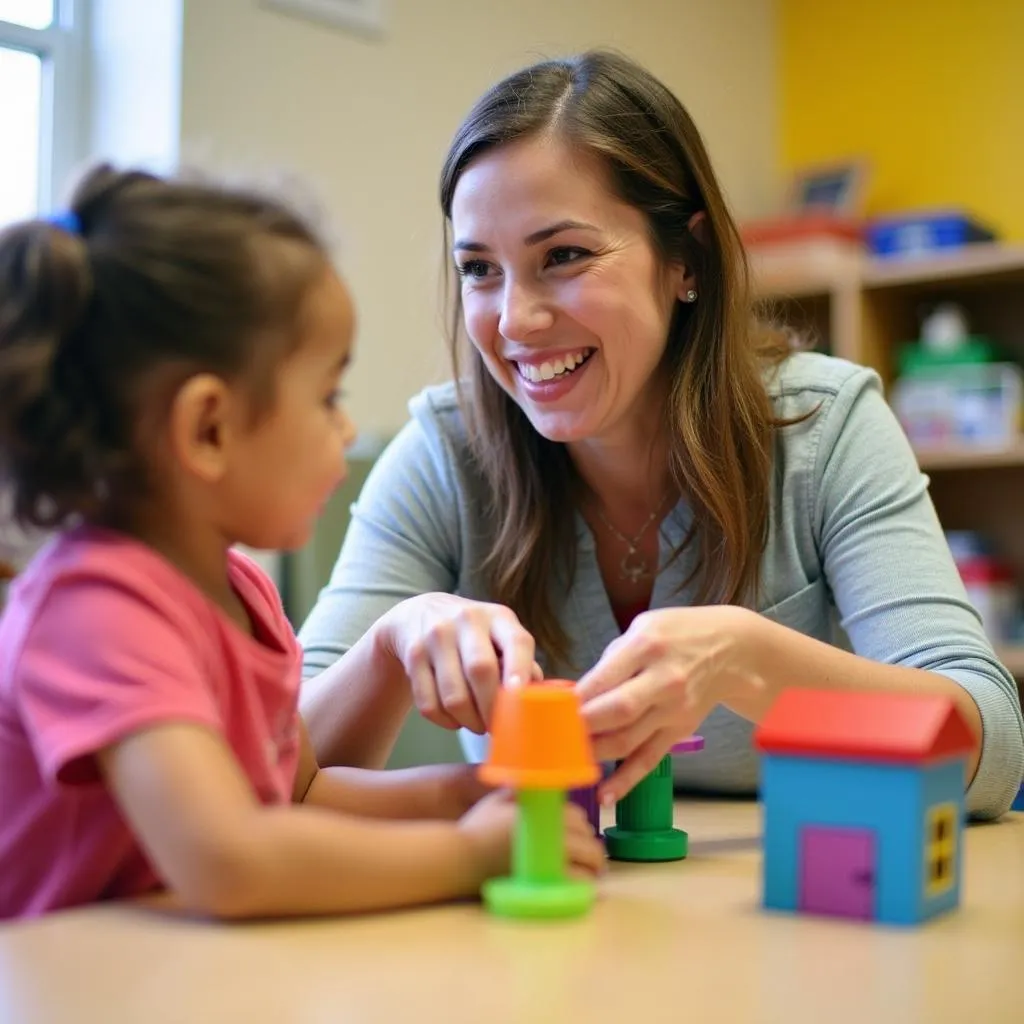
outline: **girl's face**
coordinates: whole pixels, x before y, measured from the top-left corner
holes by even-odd
[[[342,406],[340,382],[351,359],[354,330],[354,310],[347,288],[333,270],[328,269],[310,289],[302,309],[302,340],[280,365],[275,375],[275,394],[271,412],[235,444],[224,493],[233,508],[232,518],[239,541],[255,548],[287,550],[302,546],[309,538],[325,503],[346,475],[345,453],[356,437],[355,427]]]
[[[496,382],[517,402],[541,436],[566,443],[606,440],[648,424],[662,403],[657,373],[665,348],[675,302],[692,284],[683,267],[666,267],[654,249],[644,214],[612,194],[599,161],[549,137],[538,137],[495,148],[470,164],[457,183],[452,206],[454,257],[460,274],[465,325],[469,337]]]

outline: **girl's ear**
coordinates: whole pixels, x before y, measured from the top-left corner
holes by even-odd
[[[231,442],[233,427],[232,393],[223,380],[213,374],[203,373],[187,379],[177,392],[172,403],[169,420],[169,443],[172,456],[182,469],[208,483],[216,483],[225,475],[227,466],[227,451]]]

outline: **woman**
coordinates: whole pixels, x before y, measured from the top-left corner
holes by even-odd
[[[452,335],[456,385],[428,389],[412,403],[413,418],[379,459],[361,495],[332,579],[301,632],[307,678],[305,708],[321,759],[380,758],[411,701],[393,682],[346,683],[330,666],[400,600],[419,594],[419,620],[396,657],[404,666],[417,707],[430,721],[464,731],[466,751],[478,758],[496,687],[535,672],[575,677],[599,758],[624,762],[603,785],[606,803],[621,797],[678,739],[701,729],[707,750],[677,766],[677,782],[710,791],[753,792],[758,778],[750,731],[784,686],[803,685],[944,694],[954,698],[979,740],[966,800],[974,816],[995,817],[1007,809],[1024,767],[1024,734],[1015,683],[1000,665],[964,593],[914,457],[871,371],[823,355],[791,351],[783,334],[755,321],[741,243],[695,126],[677,100],[651,74],[618,55],[590,53],[525,69],[494,86],[472,110],[454,140],[442,173],[441,200],[457,274]]]

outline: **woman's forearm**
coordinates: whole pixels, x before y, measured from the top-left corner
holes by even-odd
[[[968,763],[968,778],[973,779],[981,757],[982,720],[979,709],[969,692],[955,681],[938,673],[920,669],[876,662],[814,639],[751,612],[745,646],[748,652],[746,672],[761,678],[761,688],[740,687],[735,698],[725,702],[730,709],[753,721],[760,721],[783,688],[790,687],[807,687],[940,694],[954,700],[978,742]]]
[[[364,768],[380,768],[385,764],[405,719],[412,706],[410,687],[401,664],[388,648],[385,628],[378,622],[352,648],[330,667],[304,682],[299,704],[320,766],[345,765]]]

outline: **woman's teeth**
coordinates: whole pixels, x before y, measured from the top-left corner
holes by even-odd
[[[517,363],[517,368],[521,376],[534,383],[552,380],[569,374],[589,359],[594,350],[582,350],[538,365],[525,363]]]

